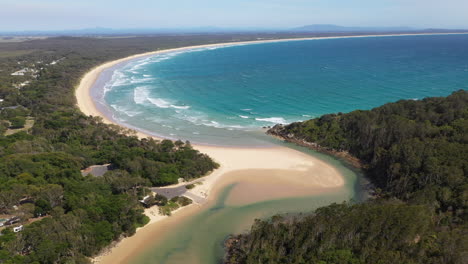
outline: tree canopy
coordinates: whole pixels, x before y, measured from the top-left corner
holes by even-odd
[[[226,242],[227,252],[224,262],[228,264],[261,263],[316,263],[320,264],[335,263],[351,264],[372,263],[466,263],[468,259],[468,229],[466,224],[468,200],[468,91],[458,91],[445,98],[427,98],[420,101],[409,100],[386,104],[368,111],[359,110],[346,114],[331,114],[310,120],[272,128],[269,133],[297,143],[336,152],[348,152],[361,160],[365,165],[363,169],[366,175],[376,186],[376,198],[361,204],[336,204],[320,208],[306,216],[276,216],[269,220],[257,220],[250,232],[232,237]]]

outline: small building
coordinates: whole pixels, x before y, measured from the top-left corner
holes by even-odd
[[[50,65],[54,65],[61,61],[65,59],[65,57],[63,57],[57,60],[55,60],[48,64]]]
[[[31,81],[27,81],[17,84],[13,84],[13,87],[17,89],[19,89],[31,83],[29,82]]]
[[[23,230],[23,225],[19,225],[21,226],[14,227],[13,230],[16,234],[17,233]]]
[[[21,217],[15,216],[11,218],[6,221],[5,221],[4,225],[6,226],[8,225],[12,225],[20,222],[21,219],[19,218]]]
[[[35,74],[39,73],[37,72],[39,71],[33,68],[24,68],[20,70],[10,74],[13,76],[23,76],[27,74],[28,73]]]
[[[27,68],[23,68],[25,69],[22,69],[11,74],[13,76],[23,76],[30,70]]]
[[[148,199],[152,196],[148,195],[142,198],[144,199],[140,200],[139,200],[141,204],[147,208],[148,208],[152,206],[148,203]]]

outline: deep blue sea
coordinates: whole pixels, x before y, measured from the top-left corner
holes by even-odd
[[[107,108],[108,114],[117,121],[153,134],[173,139],[189,140],[196,143],[237,146],[266,145],[270,139],[263,135],[262,127],[308,119],[328,113],[349,112],[358,109],[368,109],[402,99],[420,99],[430,96],[446,96],[459,89],[468,89],[468,35],[441,35],[437,36],[411,36],[325,39],[257,44],[200,49],[162,54],[128,62],[112,70],[107,79],[102,83],[103,95],[100,99]]]

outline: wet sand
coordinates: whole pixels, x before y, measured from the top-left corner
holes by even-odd
[[[104,255],[93,259],[98,263],[125,263],[136,256],[150,244],[156,243],[164,233],[168,232],[184,219],[195,214],[215,200],[218,192],[224,187],[230,184],[236,184],[227,200],[228,205],[241,205],[289,197],[299,197],[335,191],[344,185],[344,179],[338,170],[325,162],[296,150],[280,146],[268,148],[240,148],[194,145],[195,148],[208,155],[222,166],[217,170],[202,179],[203,184],[197,186],[189,192],[206,198],[207,202],[200,205],[193,205],[180,209],[170,217],[159,216],[154,209],[147,210],[146,214],[151,218],[150,224],[138,230],[134,236],[124,239]],[[119,125],[97,110],[95,103],[90,95],[90,91],[102,71],[123,62],[150,55],[176,50],[191,49],[195,47],[145,53],[106,63],[95,68],[85,75],[76,90],[77,105],[84,114],[102,117],[105,123]],[[245,43],[229,44],[221,44],[197,46],[197,48],[225,45],[237,45]],[[140,132],[136,132],[139,137],[149,137],[150,135]],[[259,43],[288,40],[274,40],[270,41],[256,41]]]

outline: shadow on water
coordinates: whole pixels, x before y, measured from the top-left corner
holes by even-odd
[[[220,194],[215,204],[210,208],[209,209],[210,212],[215,212],[226,208],[226,207],[225,203],[229,195],[232,190],[237,184],[235,183],[233,184],[231,184],[224,188],[222,192]]]

